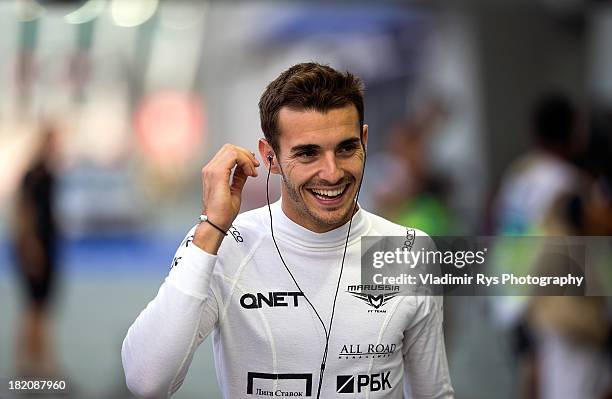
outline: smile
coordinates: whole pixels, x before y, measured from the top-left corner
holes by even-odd
[[[350,184],[346,184],[340,187],[334,188],[311,188],[307,189],[318,201],[325,204],[336,203],[341,201],[343,196],[348,190]]]

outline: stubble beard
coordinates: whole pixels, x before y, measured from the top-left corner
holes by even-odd
[[[323,226],[332,226],[337,227],[348,221],[350,213],[353,211],[354,207],[350,207],[340,215],[334,214],[326,218],[312,211],[306,204],[304,199],[300,195],[297,189],[291,183],[282,170],[281,171],[282,181],[286,191],[291,200],[296,206],[298,211],[304,218],[308,218],[312,220],[317,224]]]

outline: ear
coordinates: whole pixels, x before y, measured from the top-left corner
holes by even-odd
[[[260,154],[261,158],[268,169],[271,167],[271,173],[276,174],[280,174],[280,170],[278,166],[278,161],[275,153],[272,147],[265,138],[260,138],[258,143],[258,147]],[[269,156],[273,157],[272,165],[270,165]]]
[[[368,135],[368,125],[366,124],[363,125],[362,139],[362,143],[364,147],[367,147]]]

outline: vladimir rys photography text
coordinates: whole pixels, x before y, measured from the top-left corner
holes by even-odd
[[[374,294],[379,291],[392,291],[399,295],[537,295],[607,296],[612,291],[612,287],[606,285],[608,270],[604,266],[611,255],[612,241],[611,237],[568,237],[518,236],[481,236],[475,237],[455,236],[433,237],[415,234],[413,230],[408,230],[406,236],[364,237],[361,243],[361,269],[363,290]]]

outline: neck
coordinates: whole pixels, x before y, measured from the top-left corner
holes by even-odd
[[[348,222],[356,213],[359,209],[358,204],[354,204],[350,213],[339,222],[335,223],[325,223],[315,220],[309,215],[305,214],[306,212],[302,210],[295,210],[290,201],[285,199],[287,195],[283,195],[281,198],[281,208],[284,214],[293,222],[315,233],[325,233],[342,226]]]

